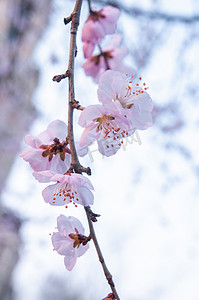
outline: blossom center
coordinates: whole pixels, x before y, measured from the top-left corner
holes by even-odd
[[[71,152],[69,148],[67,147],[68,143],[66,140],[62,142],[60,142],[58,138],[54,138],[53,143],[54,144],[48,145],[41,145],[39,148],[45,150],[42,153],[43,158],[48,156],[49,161],[51,161],[53,157],[53,155],[55,155],[59,154],[62,161],[64,161],[65,157],[65,153],[66,153],[70,154]]]
[[[81,234],[80,235],[78,231],[75,227],[75,233],[76,231],[75,235],[74,233],[69,234],[69,237],[73,240],[74,240],[73,248],[77,247],[78,249],[81,244],[83,245],[86,245],[91,238],[90,236],[87,237]]]
[[[123,143],[122,139],[129,135],[128,131],[124,130],[122,130],[115,120],[115,117],[114,117],[110,115],[105,115],[105,114],[100,117],[94,120],[95,121],[98,123],[97,130],[102,134],[103,134],[104,139],[107,138],[109,139],[108,144],[106,142],[106,148],[108,148],[116,146],[121,146],[122,142]]]
[[[142,77],[139,77],[137,81],[133,80],[133,74],[131,77],[127,79],[128,85],[126,89],[127,93],[126,91],[126,96],[124,97],[128,97],[132,95],[138,95],[143,93],[149,88],[147,87],[146,86],[146,82],[142,83]]]
[[[137,81],[132,78],[135,76],[131,75],[133,76],[128,77],[125,83],[126,86],[124,94],[120,96],[118,95],[116,95],[116,100],[119,100],[121,104],[124,108],[130,109],[133,105],[134,104],[133,101],[134,100],[133,98],[131,103],[126,102],[128,101],[128,98],[135,96],[135,97],[139,95],[144,93],[149,88],[147,87],[146,86],[146,82],[142,83],[142,79],[140,76]],[[125,75],[128,76],[128,74]]]
[[[53,200],[52,203],[54,204],[56,203],[57,197],[63,197],[63,202],[64,200],[66,204],[69,203],[73,203],[77,208],[77,204],[79,200],[77,191],[76,190],[76,186],[72,186],[74,185],[68,183],[64,183],[63,187],[58,186],[60,187],[54,192],[53,196]]]

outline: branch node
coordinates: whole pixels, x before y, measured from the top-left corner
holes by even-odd
[[[53,81],[60,82],[61,80],[66,78],[70,76],[70,71],[68,70],[63,74],[59,75],[55,75],[52,79]]]
[[[64,18],[64,24],[66,25],[72,21],[73,14],[72,14],[68,17]]]
[[[92,211],[89,205],[88,207],[87,205],[86,210],[88,212],[90,220],[93,222],[97,222],[97,220],[98,222],[97,217],[100,217],[100,214],[97,214]]]
[[[84,110],[85,108],[79,104],[79,101],[75,100],[70,101],[71,104],[74,109],[80,110]]]
[[[85,173],[88,175],[91,175],[91,171],[90,167],[84,167],[82,166],[78,163],[72,164],[71,162],[71,165],[67,172],[68,173],[76,173],[80,174]]]

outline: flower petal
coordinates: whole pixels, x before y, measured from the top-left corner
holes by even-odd
[[[42,143],[40,139],[36,137],[34,137],[30,135],[26,135],[24,139],[26,144],[34,148],[36,148],[40,147]]]
[[[103,109],[102,105],[98,104],[99,105],[90,105],[88,106],[81,112],[78,123],[79,123],[80,126],[85,127],[94,119],[95,119],[101,116],[102,115],[102,111]]]
[[[95,47],[95,44],[91,42],[85,42],[83,46],[83,51],[85,59],[86,58],[91,58]]]
[[[67,270],[70,271],[72,270],[77,260],[77,255],[72,255],[74,256],[70,255],[66,255],[68,256],[65,256],[64,260],[64,264],[65,264]]]
[[[66,238],[64,235],[57,232],[58,233],[53,233],[52,238],[52,243],[54,247],[54,251],[55,250],[61,255],[66,255],[70,250],[73,246],[73,242],[74,242],[70,237]]]
[[[54,120],[56,121],[51,122],[48,126],[46,130],[41,133],[40,134],[38,137],[41,141],[42,139],[43,144],[48,144],[52,142],[55,137],[61,140],[62,141],[66,139],[67,133],[67,126],[63,121],[59,120]]]
[[[71,224],[72,228],[73,226],[73,231],[71,231],[71,233],[74,232],[75,234],[75,229],[74,231],[75,227],[78,231],[78,233],[83,234],[84,234],[84,228],[81,222],[76,218],[72,216],[70,216],[69,215],[68,220]]]
[[[62,193],[61,193],[59,197],[58,195],[54,201],[53,197],[54,199],[54,194],[58,193],[60,185],[59,183],[58,183],[47,186],[42,192],[42,195],[44,199],[45,202],[50,204],[54,206],[61,206],[65,205],[69,203],[69,199],[67,197],[65,201],[64,202],[64,197]]]
[[[79,257],[83,255],[89,248],[89,244],[85,244],[87,245],[80,245],[79,249],[78,247],[77,250],[77,257]]]
[[[94,202],[94,196],[92,192],[86,188],[82,187],[79,187],[77,192],[78,198],[79,196],[79,201],[76,203],[82,204],[80,205],[87,206],[92,205]]]
[[[70,217],[67,217],[62,214],[58,217],[57,218],[57,227],[60,233],[66,232],[64,233],[67,234],[67,235],[74,232],[75,233],[74,227],[72,222],[71,224],[71,222]]]
[[[42,183],[46,183],[51,181],[51,177],[55,175],[55,172],[54,172],[50,170],[45,170],[47,171],[33,172],[33,177],[34,175],[35,179]]]

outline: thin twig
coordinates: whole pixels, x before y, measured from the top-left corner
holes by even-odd
[[[114,282],[113,281],[112,276],[107,267],[105,262],[101,251],[98,243],[94,229],[93,224],[90,217],[90,207],[84,207],[84,208],[86,212],[87,217],[89,225],[90,233],[90,235],[94,243],[98,256],[99,260],[101,264],[106,278],[114,295],[117,300],[121,300],[120,299],[117,293]]]
[[[70,73],[68,69],[64,74],[59,75],[55,75],[52,80],[58,82],[62,81],[61,80],[66,78],[70,76]]]
[[[73,172],[80,173],[85,172],[90,175],[91,171],[89,167],[85,168],[80,165],[77,154],[74,141],[73,126],[73,114],[74,106],[79,104],[75,99],[74,82],[74,62],[77,51],[76,42],[76,36],[79,23],[80,12],[81,10],[82,0],[77,0],[73,11],[71,15],[71,24],[70,51],[69,58],[68,69],[70,76],[68,77],[69,83],[69,96],[68,119],[68,133],[67,137],[70,145],[71,155],[71,164],[68,172]],[[106,265],[97,241],[95,233],[91,219],[91,210],[89,207],[85,207],[85,209],[87,216],[89,226],[90,230],[90,235],[93,240],[98,256],[103,268],[104,273],[113,293],[114,293],[116,300],[120,300],[115,288],[114,281],[113,283],[112,277]],[[97,213],[92,216],[98,217]]]
[[[66,25],[72,21],[73,13],[70,14],[72,15],[68,16],[70,17],[64,18],[64,24]]]
[[[71,17],[72,18],[71,22],[70,41],[70,52],[69,56],[68,69],[70,76],[68,76],[69,84],[69,96],[68,117],[68,138],[70,146],[71,154],[71,164],[69,169],[68,172],[73,172],[80,173],[85,172],[89,175],[91,175],[91,171],[89,167],[88,168],[84,168],[80,163],[77,154],[75,146],[73,128],[73,112],[76,101],[75,99],[74,80],[74,63],[77,52],[76,39],[77,29],[78,29],[80,13],[82,4],[82,0],[76,0],[76,3],[74,9],[69,18]]]
[[[91,210],[90,206],[87,206],[86,211],[87,209],[87,212],[89,215],[90,220],[93,222],[97,222],[97,217],[100,217],[100,215],[95,213]]]
[[[85,108],[86,107],[81,106],[79,103],[79,101],[75,100],[74,101],[72,104],[73,108],[75,108],[75,109],[83,111]]]

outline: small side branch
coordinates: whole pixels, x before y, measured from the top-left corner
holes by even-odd
[[[91,210],[90,206],[88,206],[87,205],[86,210],[89,215],[90,220],[93,222],[97,222],[97,220],[98,222],[97,217],[100,217],[100,215],[95,213]]]
[[[66,78],[70,76],[70,71],[68,70],[63,74],[59,75],[55,75],[52,80],[58,82],[62,81],[61,80]]]
[[[98,256],[99,260],[101,264],[106,278],[115,297],[115,299],[120,300],[120,299],[117,293],[114,282],[113,281],[112,276],[107,267],[101,251],[96,237],[93,225],[93,223],[90,216],[91,215],[90,210],[91,212],[90,207],[84,207],[84,208],[86,212],[87,217],[90,231],[90,235],[94,243]]]
[[[79,101],[75,100],[72,102],[72,107],[78,110],[84,111],[83,110],[86,108],[82,106],[79,104]]]
[[[68,173],[76,173],[80,174],[85,173],[88,175],[91,175],[91,171],[90,167],[84,167],[79,164],[81,163],[74,163],[76,164],[71,163],[71,165],[67,172]]]
[[[72,21],[73,13],[70,13],[72,14],[68,17],[64,18],[64,24],[66,25]]]

